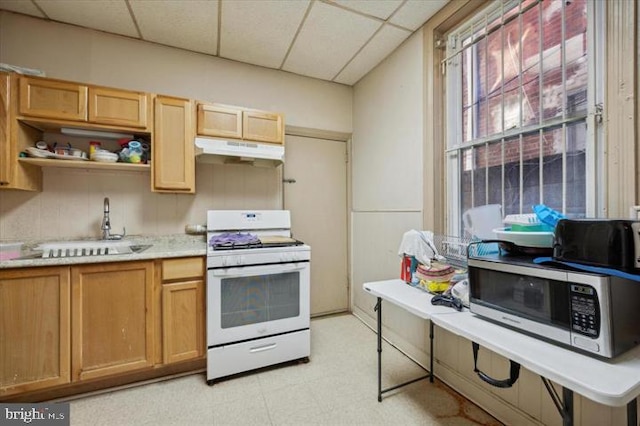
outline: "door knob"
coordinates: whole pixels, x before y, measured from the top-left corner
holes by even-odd
[[[294,179],[288,178],[284,178],[283,181],[283,183],[292,183],[290,184],[296,183],[296,180]]]

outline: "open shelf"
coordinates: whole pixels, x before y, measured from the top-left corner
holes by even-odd
[[[72,168],[85,169],[108,170],[131,171],[150,171],[150,165],[146,164],[114,163],[98,162],[94,161],[68,160],[60,160],[45,158],[19,158],[19,161],[25,163],[43,167]]]

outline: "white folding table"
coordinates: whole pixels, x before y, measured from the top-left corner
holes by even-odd
[[[640,345],[610,360],[596,358],[579,353],[491,322],[475,315],[466,309],[461,312],[449,307],[431,305],[432,295],[426,292],[408,285],[399,279],[363,283],[364,290],[378,298],[375,307],[377,312],[378,352],[378,401],[382,401],[382,394],[405,385],[427,378],[433,381],[433,355],[434,325],[471,341],[473,345],[480,345],[516,363],[541,376],[543,382],[562,417],[564,425],[573,425],[573,395],[574,391],[596,402],[615,407],[627,405],[627,424],[637,426],[637,398],[640,393]],[[382,300],[392,303],[423,319],[430,320],[430,363],[428,375],[383,390],[381,381],[382,325]],[[562,400],[551,385],[550,380],[563,386]]]

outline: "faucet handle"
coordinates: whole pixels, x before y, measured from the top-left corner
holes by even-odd
[[[126,229],[127,228],[123,227],[123,233],[121,234],[110,234],[108,239],[113,240],[119,240],[123,239],[126,235]]]

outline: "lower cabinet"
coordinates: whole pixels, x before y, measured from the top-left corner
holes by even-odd
[[[46,399],[56,396],[50,392],[66,395],[113,385],[114,380],[141,380],[137,377],[151,378],[205,367],[205,257],[199,257],[88,264],[67,266],[0,269],[0,401],[29,397],[34,393],[47,393]]]
[[[71,267],[72,293],[72,380],[83,380],[112,375],[153,366],[153,269],[153,261],[125,262]]]
[[[163,363],[166,364],[203,357],[205,353],[205,317],[204,278],[205,268],[204,257],[190,257],[188,258],[168,259],[162,261],[162,341]]]
[[[17,269],[0,271],[0,398],[7,396],[70,383],[70,276],[68,267],[47,268]]]

